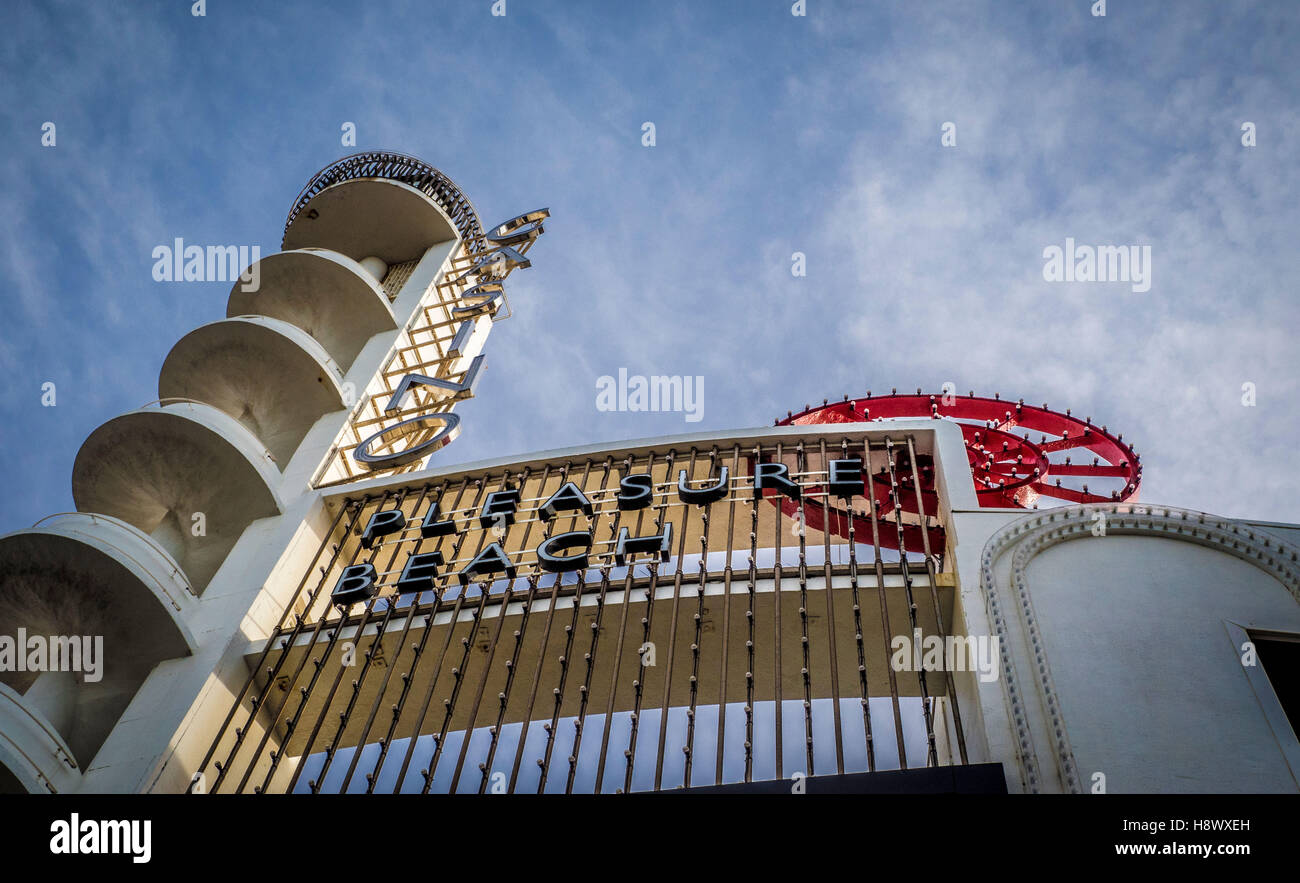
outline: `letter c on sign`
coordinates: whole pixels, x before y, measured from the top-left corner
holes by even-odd
[[[553,536],[545,540],[537,548],[538,561],[542,570],[552,573],[570,572],[585,569],[589,566],[588,551],[592,544],[592,535],[585,531],[574,531]],[[559,551],[581,546],[584,551],[569,555],[560,555]]]
[[[354,459],[367,468],[374,470],[396,467],[418,460],[452,442],[460,433],[460,420],[458,415],[449,412],[425,415],[409,419],[380,430],[363,440],[353,452]],[[377,439],[386,445],[439,423],[442,427],[433,438],[394,453],[381,455],[370,453],[370,447]]]

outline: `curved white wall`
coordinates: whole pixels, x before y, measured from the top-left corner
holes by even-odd
[[[1090,790],[1094,772],[1104,772],[1108,792],[1246,792],[1297,791],[1296,785],[1227,633],[1225,619],[1250,627],[1300,631],[1300,607],[1285,586],[1257,567],[1225,552],[1184,541],[1152,536],[1086,536],[1054,545],[1032,558],[1024,572],[1083,788]]]

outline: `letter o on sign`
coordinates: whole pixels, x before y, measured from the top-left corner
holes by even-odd
[[[453,441],[460,433],[460,420],[458,415],[449,412],[425,415],[409,419],[380,430],[363,440],[353,452],[354,459],[368,469],[377,470],[406,465],[438,450]],[[430,439],[397,452],[386,454],[372,454],[369,449],[377,440],[387,447],[402,438],[436,426],[441,426],[438,432]]]

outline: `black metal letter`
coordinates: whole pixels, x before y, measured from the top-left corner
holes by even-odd
[[[474,576],[486,576],[503,571],[512,580],[516,574],[516,568],[506,554],[500,543],[494,542],[485,548],[463,569],[458,574],[458,578],[462,586],[466,586]]]
[[[442,520],[440,514],[440,501],[433,501],[430,506],[420,526],[420,533],[423,538],[452,535],[456,532],[456,526],[454,520]]]
[[[443,552],[435,550],[430,552],[410,555],[396,584],[396,591],[401,594],[433,589],[433,580],[437,575],[437,566],[444,563]]]
[[[722,466],[719,478],[715,484],[695,489],[689,488],[686,469],[679,472],[678,487],[679,498],[685,503],[704,504],[718,501],[726,497],[729,485],[729,472],[727,466]]]
[[[376,571],[371,563],[364,564],[352,565],[344,569],[331,596],[332,603],[343,606],[367,600],[375,594]]]
[[[801,499],[801,487],[789,478],[787,465],[783,463],[757,463],[753,480],[755,496],[760,498],[764,489],[773,489],[795,500]]]
[[[539,510],[539,516],[544,520],[551,521],[560,511],[579,510],[589,517],[593,516],[593,508],[591,503],[572,481],[566,483],[553,494]]]
[[[619,509],[625,511],[642,509],[651,504],[653,497],[653,478],[648,474],[632,474],[621,479],[619,493],[617,499]]]
[[[490,493],[487,498],[480,514],[480,525],[485,528],[501,525],[508,526],[515,522],[515,516],[520,500],[520,491],[516,489],[510,489]]]
[[[661,561],[667,561],[669,556],[672,536],[672,523],[665,524],[661,534],[631,538],[629,529],[625,527],[621,528],[617,541],[615,555],[615,562],[617,566],[625,566],[627,554],[646,553],[658,553]]]
[[[542,570],[552,573],[568,572],[586,569],[588,565],[588,555],[586,551],[571,555],[563,556],[555,554],[559,550],[581,545],[589,549],[592,542],[591,534],[584,531],[573,531],[552,536],[543,541],[537,548],[537,556]]]
[[[829,475],[828,492],[835,496],[846,499],[862,495],[864,487],[862,472],[862,461],[858,459],[846,459],[842,460],[831,460],[828,465]]]
[[[406,518],[400,509],[376,511],[370,518],[361,538],[361,545],[367,549],[372,549],[376,539],[383,536],[398,532],[404,529],[406,525]]]

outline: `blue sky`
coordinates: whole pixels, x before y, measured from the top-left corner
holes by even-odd
[[[1109,1],[1106,18],[1091,17],[1087,0],[1033,4],[807,0],[807,17],[790,15],[791,0],[622,4],[507,0],[507,16],[492,17],[490,0],[366,4],[209,1],[202,19],[177,2],[4,3],[0,51],[5,185],[0,191],[0,425],[4,443],[0,533],[71,508],[70,475],[77,448],[98,424],[157,398],[157,373],[172,344],[192,328],[224,316],[228,284],[153,282],[151,250],[162,243],[247,244],[274,253],[294,197],[315,171],[354,149],[386,148],[421,156],[458,182],[488,224],[544,204],[554,215],[528,269],[511,276],[512,319],[494,329],[478,397],[460,408],[465,432],[437,461],[449,463],[594,441],[759,425],[825,396],[942,385],[1074,409],[1124,433],[1144,456],[1143,499],[1234,516],[1298,522],[1296,344],[1300,214],[1299,3]],[[686,424],[681,413],[603,413],[594,407],[597,377],[627,372],[704,376],[704,420]],[[1151,245],[1153,285],[1045,282],[1042,250],[1070,236],[1080,243]],[[807,254],[807,277],[790,275],[792,252]],[[340,145],[341,125],[357,124],[357,148]],[[1258,147],[1241,145],[1242,122],[1256,123]],[[57,383],[57,407],[41,406],[41,385]],[[57,124],[57,146],[41,147],[44,121]],[[955,122],[957,146],[941,146],[940,127]],[[641,146],[644,121],[656,123],[656,147]],[[1246,382],[1256,384],[1256,406],[1241,405]]]

